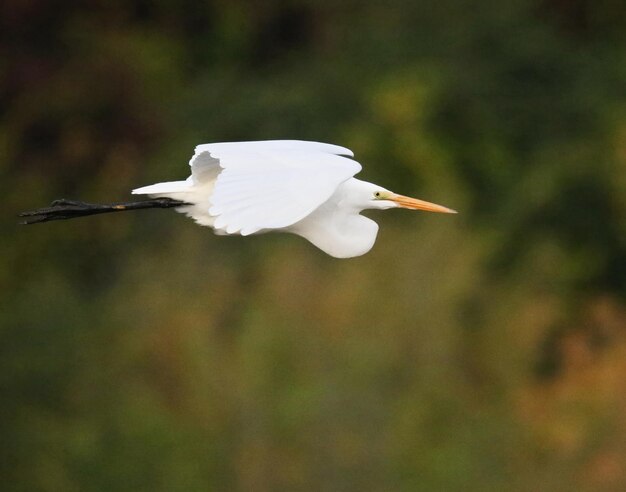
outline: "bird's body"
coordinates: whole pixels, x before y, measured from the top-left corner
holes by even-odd
[[[154,199],[154,207],[173,207],[191,217],[200,225],[212,227],[217,234],[228,235],[238,234],[243,236],[274,231],[289,232],[303,237],[333,257],[345,258],[363,255],[374,246],[379,226],[372,220],[361,215],[362,211],[368,209],[409,208],[436,212],[455,213],[451,209],[393,193],[377,185],[353,178],[361,169],[361,165],[352,159],[353,155],[349,149],[325,143],[289,140],[273,141],[235,142],[198,145],[190,162],[191,176],[184,181],[164,182],[132,190],[133,194],[148,195]],[[61,205],[74,205],[74,215],[67,215],[68,207],[55,214],[53,209],[42,209],[24,215],[41,217],[30,223],[89,214],[125,210],[125,204],[110,206],[93,206],[82,214],[75,211],[77,202],[64,201]]]

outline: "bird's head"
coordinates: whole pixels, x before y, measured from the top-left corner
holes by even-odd
[[[365,201],[366,206],[363,208],[384,210],[392,208],[403,208],[413,210],[418,210],[442,213],[457,213],[456,211],[446,207],[418,199],[397,194],[381,187],[370,183],[366,183],[368,186],[362,188],[360,193]]]

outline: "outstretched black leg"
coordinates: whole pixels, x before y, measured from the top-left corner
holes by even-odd
[[[30,217],[22,223],[27,225],[55,220],[62,220],[97,214],[152,208],[172,208],[189,205],[189,203],[169,198],[157,198],[155,199],[124,203],[102,204],[93,204],[79,201],[63,199],[56,200],[52,202],[50,207],[24,212],[18,215],[21,217]]]

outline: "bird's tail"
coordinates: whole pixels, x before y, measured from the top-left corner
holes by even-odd
[[[157,195],[168,195],[172,193],[182,193],[190,191],[193,183],[189,181],[173,181],[169,182],[164,182],[146,186],[132,190],[132,194]]]
[[[32,211],[22,212],[19,216],[28,218],[21,224],[32,224],[56,220],[62,220],[97,214],[108,213],[151,208],[172,208],[190,205],[186,202],[169,198],[156,198],[149,200],[139,201],[124,203],[100,204],[94,204],[71,200],[62,199],[53,201],[49,207],[37,209]]]

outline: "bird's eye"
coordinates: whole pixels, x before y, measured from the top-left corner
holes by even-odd
[[[381,192],[378,192],[378,191],[374,193],[374,197],[376,198],[380,198],[381,196]]]

